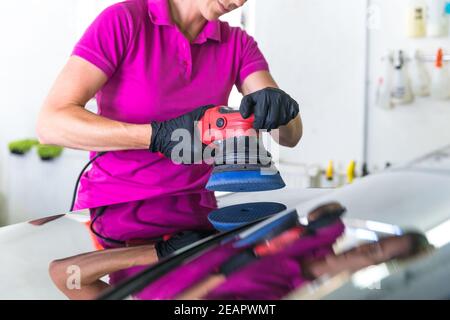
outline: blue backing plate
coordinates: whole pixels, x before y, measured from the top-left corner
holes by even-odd
[[[285,187],[285,184],[279,173],[273,174],[261,174],[261,170],[240,170],[235,171],[229,170],[231,171],[213,172],[205,188],[212,191],[233,192],[247,192],[264,191],[280,189]]]
[[[280,203],[266,202],[260,202],[258,203],[252,203],[236,205],[223,208],[214,211],[209,214],[208,219],[218,231],[228,231],[260,219],[271,216],[284,210],[286,210],[286,206]]]

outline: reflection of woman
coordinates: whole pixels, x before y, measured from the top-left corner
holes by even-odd
[[[54,283],[65,295],[71,299],[94,299],[100,295],[106,288],[119,283],[134,274],[157,262],[161,259],[182,248],[212,234],[212,231],[186,231],[177,234],[166,240],[158,241],[157,243],[132,247],[117,248],[92,252],[54,261],[50,264],[49,271],[51,277]],[[80,269],[79,289],[72,289],[67,287],[68,271],[72,265]],[[101,280],[105,276],[110,275],[109,284]]]
[[[152,199],[136,201],[122,204],[116,204],[92,210],[92,221],[91,228],[97,236],[100,243],[104,248],[121,247],[131,244],[146,242],[154,242],[166,236],[173,235],[186,230],[212,230],[212,226],[208,220],[208,214],[213,210],[217,208],[217,202],[213,192],[204,191],[200,192],[168,196],[161,196],[157,199]]]
[[[422,234],[412,232],[399,236],[391,236],[381,239],[377,242],[361,245],[337,255],[333,254],[329,246],[312,248],[307,244],[308,249],[305,253],[304,240],[299,240],[291,246],[277,254],[265,257],[231,273],[216,273],[210,275],[173,298],[179,299],[225,299],[229,300],[242,299],[280,299],[293,290],[311,281],[324,275],[332,276],[344,271],[354,272],[368,266],[374,265],[396,259],[405,259],[410,258],[422,252],[429,247],[427,240]],[[50,273],[54,282],[62,292],[72,299],[91,299],[97,297],[108,285],[98,279],[109,273],[117,272],[129,276],[143,270],[145,266],[156,262],[158,258],[152,245],[133,248],[113,249],[101,252],[90,253],[54,262],[51,266]],[[66,278],[65,270],[71,265],[79,265],[82,271],[81,290],[70,290],[65,286]],[[154,290],[145,290],[137,296],[141,299],[155,299]]]
[[[103,248],[116,248],[84,254],[52,262],[50,266],[50,275],[59,289],[71,299],[92,299],[99,295],[109,285],[99,279],[106,275],[110,275],[110,284],[115,284],[127,277],[127,273],[119,270],[136,271],[155,262],[180,248],[197,241],[215,232],[207,218],[208,214],[218,206],[213,192],[203,192],[184,194],[176,196],[164,196],[159,198],[109,206],[105,209],[104,213],[92,221],[91,228],[97,235],[96,239]],[[66,287],[67,274],[68,266],[77,265],[81,269],[80,290],[71,290]]]
[[[259,259],[264,260],[264,258],[291,246],[296,241],[300,241],[300,247],[295,247],[295,252],[300,251],[314,257],[332,252],[332,246],[343,233],[345,228],[341,220],[336,218],[346,210],[337,203],[330,203],[319,207],[308,214],[309,228],[300,225],[284,224],[288,230],[266,230],[268,240],[263,240],[243,246],[236,246],[231,242],[226,243],[217,248],[212,249],[188,263],[165,275],[148,286],[136,296],[142,299],[171,299],[182,298],[183,294],[198,283],[200,291],[208,292],[211,288],[217,286],[218,282],[225,280],[235,272],[245,269],[245,266],[250,265]],[[275,269],[282,268],[277,261],[272,261],[271,267]]]
[[[301,239],[290,248],[273,256],[269,256],[246,267],[228,277],[224,282],[216,278],[213,281],[215,285],[205,290],[198,286],[178,298],[189,299],[203,298],[216,300],[228,299],[232,300],[241,299],[281,299],[293,290],[311,281],[324,275],[332,276],[345,271],[354,272],[366,267],[397,259],[404,259],[412,257],[422,252],[429,247],[427,240],[422,234],[412,232],[399,236],[390,236],[373,243],[360,245],[350,250],[338,255],[331,253],[319,258],[308,257],[308,252],[304,252],[295,246],[302,246]],[[274,269],[274,265],[281,266]]]
[[[178,234],[166,240],[142,246],[118,248],[88,253],[53,261],[50,265],[50,275],[53,281],[62,292],[71,299],[93,299],[110,286],[100,279],[106,275],[110,276],[110,285],[117,284],[178,249],[183,247],[211,234],[207,220],[207,215],[216,204],[212,193],[202,193],[178,196],[164,197],[158,200],[148,201],[146,207],[154,212],[164,212],[169,220],[179,221],[183,219],[190,219],[177,226],[170,226],[172,231],[178,230]],[[145,215],[146,220],[136,224],[137,219],[121,209],[120,204],[118,209],[113,211],[111,215],[105,216],[105,221],[99,220],[100,224],[95,224],[94,228],[103,234],[101,240],[102,245],[109,248],[115,245],[102,238],[113,237],[117,239],[128,240],[127,243],[136,243],[137,238],[144,239],[146,235],[150,237],[168,230],[155,228],[154,215]],[[69,289],[66,285],[68,268],[73,265],[79,266],[81,272],[80,289],[76,290]],[[337,204],[332,204],[315,209],[308,216],[309,221],[316,220],[329,211],[342,208]],[[114,219],[120,221],[128,226],[126,231],[109,227],[117,224],[111,223],[109,219]],[[197,231],[183,231],[182,225],[186,225]]]
[[[364,244],[343,253],[336,255],[332,248],[336,240],[343,234],[344,226],[340,220],[319,229],[314,233],[303,236],[279,248],[278,252],[255,259],[252,254],[249,262],[241,263],[242,259],[247,260],[249,256],[246,251],[238,252],[223,247],[208,253],[204,257],[200,257],[186,265],[181,267],[177,271],[167,275],[153,283],[140,293],[140,298],[151,299],[250,299],[280,299],[295,289],[323,275],[334,275],[344,271],[353,272],[368,266],[388,261],[394,259],[410,258],[429,247],[426,237],[419,233],[410,232],[400,236],[392,236],[384,238],[374,243]],[[272,243],[280,243],[277,239],[288,239],[291,230],[287,230],[276,238],[272,239]],[[257,248],[251,248],[252,253],[261,252]],[[198,274],[197,269],[204,269],[203,273]],[[187,279],[185,275],[190,275],[191,279]],[[218,254],[219,249],[224,253]]]
[[[111,285],[101,280],[105,276],[120,270],[126,269],[139,266],[147,266],[153,264],[158,261],[157,255],[154,245],[144,245],[144,246],[121,248],[111,249],[88,253],[64,259],[53,261],[50,265],[49,272],[52,280],[59,290],[66,295],[69,299],[80,300],[95,299]],[[77,266],[80,271],[79,288],[75,289],[68,287],[66,284],[69,276],[68,271],[71,266]]]

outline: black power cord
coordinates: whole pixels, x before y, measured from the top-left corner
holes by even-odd
[[[127,244],[126,243],[125,241],[124,241],[113,239],[105,237],[98,232],[94,229],[94,225],[98,218],[102,216],[105,212],[107,207],[105,206],[98,208],[98,211],[96,211],[94,219],[91,221],[90,225],[90,229],[93,234],[99,238],[107,242],[117,244],[122,246]]]
[[[93,234],[99,238],[107,242],[120,245],[126,245],[125,241],[118,240],[105,237],[95,230],[94,225],[98,218],[102,216],[105,212],[108,207],[104,206],[99,208],[98,208],[93,219],[90,224],[90,229]],[[80,173],[77,179],[74,189],[71,203],[70,212],[74,210],[75,203],[77,196],[78,189],[80,181],[83,175],[90,165],[91,165],[99,158],[106,154],[108,152],[99,152],[96,156],[91,159],[83,168]],[[159,241],[162,239],[158,238],[153,241]]]
[[[108,152],[99,152],[96,156],[91,159],[83,168],[80,173],[77,179],[74,189],[72,199],[70,210],[71,213],[74,209],[75,204],[77,196],[78,189],[80,181],[83,175],[90,165],[91,165],[99,158],[106,154]],[[105,212],[107,207],[105,205],[104,207],[100,207],[94,218],[90,224],[90,229],[93,234],[105,241],[112,243],[123,245],[125,244],[125,242],[118,240],[107,238],[98,233],[94,228],[94,224],[100,216],[102,216]]]
[[[108,152],[99,152],[96,156],[91,159],[83,168],[80,173],[77,179],[73,193],[72,200],[70,208],[70,212],[72,212],[74,209],[75,204],[77,196],[78,189],[80,181],[83,175],[90,165],[94,163],[97,159],[106,154]]]

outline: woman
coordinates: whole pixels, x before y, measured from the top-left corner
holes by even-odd
[[[138,299],[189,299],[224,299],[228,300],[243,299],[277,300],[282,298],[291,292],[325,275],[332,276],[345,272],[353,273],[366,267],[394,260],[406,260],[433,250],[424,234],[416,232],[406,232],[399,236],[386,236],[375,242],[364,243],[337,255],[332,248],[337,239],[342,236],[345,228],[342,221],[338,220],[312,234],[301,236],[295,240],[287,242],[276,250],[257,259],[251,259],[244,263],[230,263],[233,257],[237,257],[243,252],[233,247],[232,243],[227,243],[198,257],[170,272],[133,296]],[[99,279],[110,273],[110,285],[120,283],[146,269],[145,265],[156,263],[161,258],[154,246],[144,246],[115,249],[89,253],[54,261],[50,265],[50,276],[57,287],[71,299],[93,299],[110,286]],[[81,271],[81,286],[79,290],[67,289],[66,284],[68,275],[67,268],[73,265],[79,266]],[[337,204],[327,204],[316,209],[314,213],[308,213],[308,222],[313,221],[331,209],[335,209]],[[198,239],[199,234],[186,233],[191,243]]]
[[[217,208],[215,196],[211,191],[172,196],[162,196],[152,201],[148,200],[139,210],[130,211],[125,208],[127,204],[111,206],[107,215],[101,215],[91,223],[90,229],[94,234],[94,244],[104,249],[54,261],[50,265],[49,271],[52,279],[57,287],[70,299],[95,299],[108,287],[119,283],[134,274],[157,262],[175,251],[206,237],[216,233],[208,221],[208,213]],[[80,287],[76,290],[66,285],[70,276],[67,272],[72,265],[78,266],[81,273],[79,281]],[[157,239],[162,234],[174,234],[171,238]],[[104,275],[109,275],[109,284],[102,281]]]
[[[214,300],[276,300],[284,297],[291,292],[323,276],[334,276],[344,272],[353,273],[364,268],[393,260],[408,260],[431,250],[428,240],[423,234],[416,232],[407,232],[398,236],[388,236],[381,238],[377,242],[362,244],[342,253],[335,255],[330,247],[327,255],[324,251],[312,255],[310,250],[304,250],[305,246],[301,239],[280,253],[266,257],[254,263],[243,268],[230,276],[226,280],[221,282],[218,278],[214,279],[214,286],[204,289],[198,287],[178,298],[189,299],[198,298],[198,294],[205,299]]]
[[[54,283],[61,292],[71,299],[95,299],[107,288],[119,284],[174,252],[203,238],[211,235],[216,232],[208,229],[207,220],[208,213],[212,211],[208,199],[204,199],[204,193],[164,197],[153,201],[151,212],[165,211],[168,217],[165,221],[161,221],[160,227],[165,228],[164,222],[175,221],[179,222],[179,226],[175,225],[171,226],[175,231],[183,224],[186,228],[170,238],[162,241],[146,243],[128,243],[122,248],[111,248],[108,242],[103,239],[99,239],[102,246],[110,249],[91,252],[52,261],[49,267],[49,273]],[[211,253],[199,256],[200,260],[193,265],[187,264],[176,269],[173,280],[161,279],[163,289],[152,287],[142,294],[137,294],[136,297],[141,299],[150,298],[173,298],[181,294],[182,288],[188,287],[196,282],[196,277],[200,280],[208,275],[207,270],[208,266],[215,268],[218,259],[226,261],[231,257],[237,255],[241,250],[224,246],[213,249]],[[128,227],[126,233],[134,233],[133,238],[146,238],[148,224],[154,230],[153,214],[146,217],[139,217],[133,221],[118,210],[112,210],[110,215],[121,215],[120,219]],[[307,220],[311,223],[343,209],[339,203],[330,203],[321,206],[308,213]],[[80,287],[76,290],[69,288],[66,284],[70,275],[67,271],[73,265],[78,266],[80,270]],[[344,228],[339,219],[338,227],[320,234],[322,242],[331,245],[342,232]],[[106,221],[99,226],[97,222],[94,229],[108,236],[123,239],[125,235],[116,230],[110,230],[110,221]],[[206,287],[211,288],[211,281],[216,285],[217,279],[223,282],[224,276],[214,274],[208,284],[201,283],[200,287],[203,292]],[[230,274],[228,270],[235,268],[236,264],[227,263],[227,267],[221,268],[222,273]],[[102,278],[109,274],[109,283],[105,283]],[[182,270],[186,267],[192,272],[186,273]],[[192,269],[198,274],[193,276]],[[188,296],[193,295],[189,290]]]
[[[72,55],[53,86],[40,114],[37,129],[40,142],[96,152],[109,151],[96,161],[91,169],[81,180],[76,209],[90,208],[154,198],[160,195],[203,190],[212,168],[206,164],[186,165],[175,165],[169,157],[173,148],[170,137],[175,127],[192,131],[194,122],[200,119],[206,109],[213,105],[226,105],[234,84],[245,95],[240,110],[245,118],[255,114],[255,129],[279,129],[278,143],[292,148],[300,141],[302,129],[297,102],[279,88],[270,75],[267,63],[254,40],[243,31],[217,19],[224,14],[244,5],[245,0],[130,0],[114,5],[104,10],[88,29],[76,46]],[[84,106],[96,94],[99,110],[98,115],[87,111]]]

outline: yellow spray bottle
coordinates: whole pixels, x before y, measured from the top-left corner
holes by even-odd
[[[356,175],[355,174],[356,162],[352,160],[348,166],[347,169],[347,183],[352,183]]]
[[[330,160],[327,167],[326,172],[326,178],[328,181],[332,181],[334,177],[334,169],[333,162],[334,161]]]

